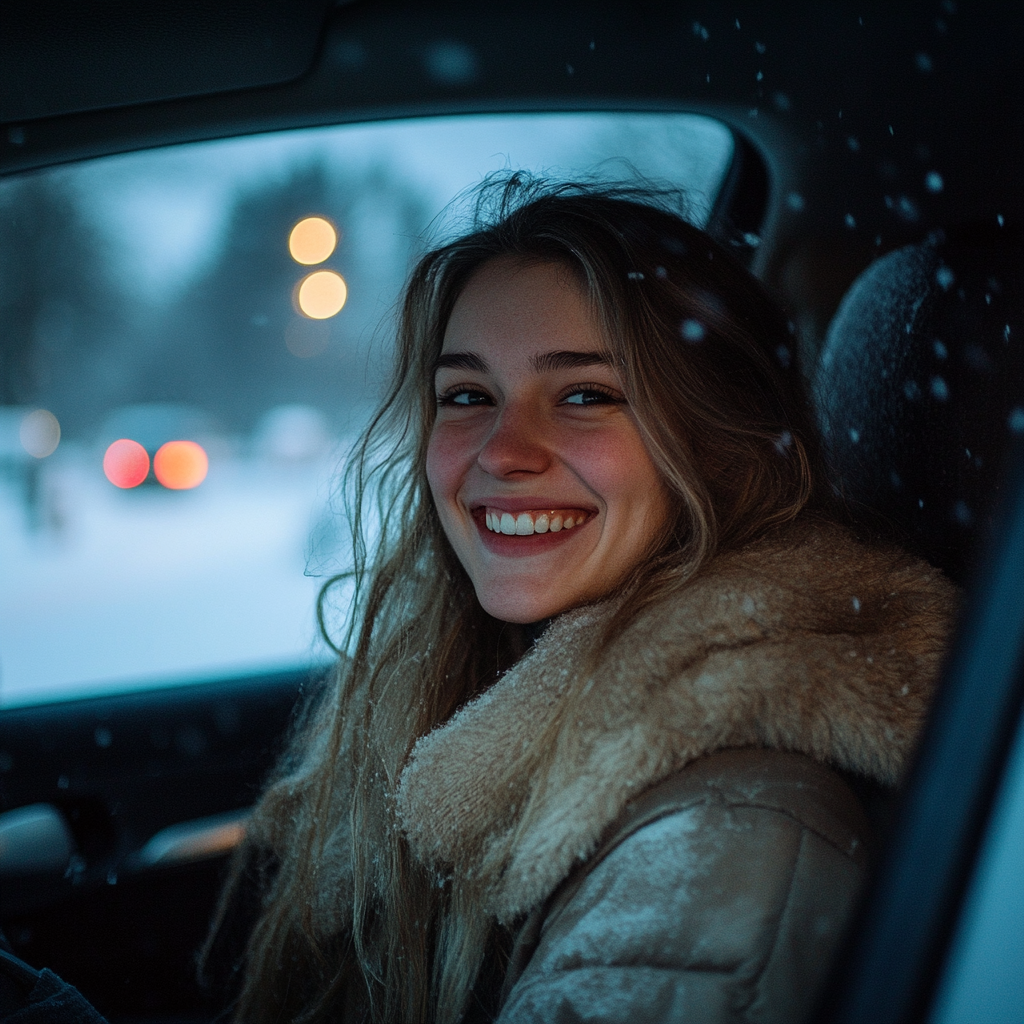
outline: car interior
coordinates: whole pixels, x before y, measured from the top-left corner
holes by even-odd
[[[211,1022],[223,997],[197,981],[196,962],[232,852],[303,698],[325,682],[333,652],[315,639],[317,589],[345,560],[332,483],[341,451],[371,407],[392,304],[421,238],[447,230],[448,201],[489,171],[521,165],[539,173],[639,174],[689,190],[693,220],[733,249],[785,306],[818,413],[836,490],[866,534],[901,544],[943,570],[963,591],[962,614],[915,765],[900,791],[870,801],[879,837],[869,889],[815,1020],[838,1021],[1005,1021],[1024,1015],[1024,888],[1014,867],[1024,855],[1024,77],[1022,8],[999,2],[633,2],[485,5],[459,0],[250,0],[243,2],[12,0],[0,36],[0,517],[0,741],[0,927],[18,958],[70,981],[112,1022]],[[221,518],[206,547],[192,540],[198,519],[159,535],[160,552],[133,547],[135,523],[166,520],[161,502],[202,500],[218,486]],[[301,480],[293,511],[296,558],[253,583],[246,554]],[[94,210],[118,209],[120,238],[153,232],[122,258],[86,229],[71,231],[70,195],[98,196]],[[254,593],[275,589],[283,572],[297,626],[278,643],[272,602],[250,622],[223,579]],[[286,253],[284,238],[314,213],[340,226],[321,259]],[[77,523],[110,508],[97,560],[69,561]],[[93,309],[91,326],[45,333],[56,302]],[[316,276],[346,290],[321,318],[300,290]],[[118,438],[134,438],[142,474],[125,483],[111,455]],[[131,316],[153,319],[162,317],[144,361],[131,350]],[[194,482],[176,483],[166,455],[202,455]],[[175,285],[146,284],[142,251],[164,260]],[[123,282],[96,306],[102,265],[116,266]],[[196,193],[221,205],[190,222]],[[136,359],[145,387],[117,383]],[[47,451],[45,413],[65,431]],[[270,333],[282,342],[266,356],[253,339]],[[144,595],[133,577],[160,563]],[[177,252],[193,253],[187,274],[171,266]],[[352,314],[351,340],[330,324]],[[102,349],[88,333],[127,338]],[[189,577],[177,545],[203,570]]]

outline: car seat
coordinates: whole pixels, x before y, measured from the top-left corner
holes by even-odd
[[[1024,434],[1024,346],[1022,342],[1022,238],[1019,231],[995,225],[948,235],[936,232],[925,241],[896,250],[874,261],[853,284],[832,320],[813,381],[813,391],[834,486],[857,523],[875,535],[896,541],[938,566],[960,585],[969,579],[990,518],[1012,436]]]

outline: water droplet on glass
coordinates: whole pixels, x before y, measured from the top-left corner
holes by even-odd
[[[904,221],[912,223],[917,221],[920,216],[920,212],[916,203],[909,196],[901,195],[897,202],[897,213]]]
[[[953,509],[953,518],[961,526],[968,527],[972,525],[974,520],[974,516],[970,508],[964,501],[961,500],[956,502]]]
[[[704,339],[705,335],[705,328],[696,319],[688,318],[683,321],[681,328],[681,334],[686,341],[692,344],[698,343]]]
[[[785,454],[792,444],[793,439],[790,431],[784,430],[775,441],[775,449],[781,454]]]

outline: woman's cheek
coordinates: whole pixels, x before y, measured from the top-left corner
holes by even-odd
[[[428,482],[435,501],[439,505],[453,500],[472,461],[472,452],[465,431],[453,430],[445,423],[436,423],[428,443],[426,466]]]

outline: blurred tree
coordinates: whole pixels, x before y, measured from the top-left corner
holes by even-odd
[[[0,404],[44,403],[52,407],[65,428],[84,414],[82,389],[64,386],[80,375],[99,339],[110,336],[112,324],[119,316],[116,289],[107,272],[106,240],[82,214],[76,194],[60,171],[14,178],[0,184]]]
[[[358,172],[317,163],[298,168],[287,179],[267,182],[238,195],[227,221],[221,248],[211,267],[167,310],[159,343],[143,366],[136,391],[147,399],[176,401],[201,406],[233,430],[249,430],[269,407],[286,402],[301,402],[320,407],[337,425],[345,421],[345,408],[366,403],[371,386],[368,341],[400,291],[418,236],[426,221],[425,206],[407,182],[378,167]],[[307,273],[324,268],[337,270],[348,284],[348,302],[338,315],[324,322],[301,317],[294,304],[294,289]],[[302,267],[289,256],[287,241],[293,224],[310,214],[328,217],[340,231],[335,252],[319,266]]]

